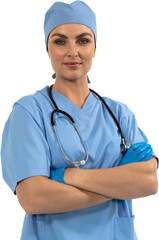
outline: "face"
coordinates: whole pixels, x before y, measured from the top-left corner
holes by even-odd
[[[70,24],[64,24],[57,27],[50,33],[48,40],[48,54],[50,58],[51,62],[53,68],[56,73],[56,78],[61,78],[69,80],[75,80],[80,79],[87,78],[87,74],[91,67],[93,58],[95,55],[96,48],[95,47],[94,35],[91,29],[84,25],[72,23]]]

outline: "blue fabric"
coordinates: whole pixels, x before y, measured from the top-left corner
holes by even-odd
[[[53,105],[49,98],[47,91],[49,87],[47,86],[33,94],[19,99],[14,105],[11,113],[5,125],[2,139],[1,156],[3,176],[6,182],[15,195],[17,182],[30,177],[40,175],[50,177],[50,170],[68,167],[73,167],[71,163],[65,159],[59,148],[57,140],[50,121]],[[135,240],[137,239],[134,227],[134,215],[132,211],[132,200],[124,200],[115,199],[97,205],[77,211],[61,213],[25,215],[21,237],[21,240],[45,240],[68,240],[72,239],[81,240],[114,240],[112,239],[121,240]],[[52,89],[53,96],[58,105],[59,109],[68,112],[74,119],[88,150],[89,156],[87,163],[80,168],[93,169],[99,169],[110,168],[118,166],[122,158],[120,151],[120,144],[121,138],[117,128],[112,118],[98,97],[91,92],[87,98],[82,109],[73,104],[69,99]],[[134,143],[148,141],[144,134],[138,126],[134,115],[125,104],[103,97],[115,115],[120,125],[127,142]],[[85,151],[78,135],[70,121],[65,118],[57,118],[56,122],[56,126],[62,147],[69,158],[73,161],[79,161],[85,158]],[[56,118],[62,113],[57,113]]]
[[[60,183],[66,184],[66,183],[63,178],[63,176],[64,170],[68,167],[61,167],[63,168],[54,169],[50,169],[50,177],[49,178],[55,181],[62,182]]]
[[[152,157],[152,148],[150,144],[146,144],[145,142],[142,142],[131,145],[131,146],[127,151],[123,158],[121,160],[118,166],[122,166],[123,165],[137,162],[146,161],[150,160]],[[50,175],[50,179],[66,184],[66,183],[63,178],[63,174],[66,167],[62,167],[64,168],[52,169],[51,168]]]
[[[87,4],[81,1],[75,1],[70,4],[69,4],[62,2],[55,2],[48,10],[45,15],[44,27],[45,37],[45,42],[47,47],[47,45],[48,37],[50,32],[55,28],[60,25],[70,23],[76,23],[84,25],[90,28],[93,32],[95,37],[95,41],[97,41],[97,35],[96,20],[96,16],[95,14],[90,8]]]

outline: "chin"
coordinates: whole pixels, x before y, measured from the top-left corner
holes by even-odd
[[[74,81],[78,80],[82,78],[82,76],[76,76],[78,75],[74,76],[76,75],[72,76],[68,76],[68,74],[66,77],[66,74],[63,78],[70,81]]]

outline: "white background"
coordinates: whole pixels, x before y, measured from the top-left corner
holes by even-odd
[[[102,96],[107,96],[119,101],[126,103],[130,109],[134,112],[139,125],[146,134],[157,155],[159,155],[159,126],[158,122],[159,116],[158,86],[159,74],[159,4],[157,0],[135,0],[131,1],[127,0],[96,1],[86,0],[85,2],[96,12],[98,29],[97,52],[89,76],[92,83],[88,86],[95,90]],[[52,83],[52,75],[53,71],[48,57],[45,48],[43,28],[44,15],[47,10],[53,3],[53,1],[47,0],[44,1],[34,0],[23,1],[19,0],[7,0],[0,2],[0,63],[0,135],[2,135],[4,125],[11,111],[13,103],[21,97],[25,95],[30,94]],[[24,212],[18,203],[17,198],[11,191],[2,179],[2,174],[0,171],[0,220],[1,224],[0,229],[0,239],[6,240],[13,239],[20,239],[21,231],[23,222]],[[136,215],[135,224],[136,230],[139,240],[159,240],[158,224],[159,220],[159,193],[153,196],[134,200],[133,203],[134,214]],[[64,1],[69,3],[72,1]]]

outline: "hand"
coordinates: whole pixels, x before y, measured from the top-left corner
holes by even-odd
[[[153,150],[152,149],[151,145],[144,142],[139,142],[134,144],[129,148],[120,162],[118,166],[119,166],[131,163],[139,162],[143,161],[147,161],[151,159]]]
[[[52,169],[50,171],[50,177],[49,178],[55,181],[62,182],[60,183],[66,184],[66,183],[63,178],[63,176],[64,170],[68,167],[62,167],[64,168]]]

